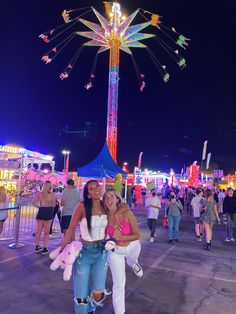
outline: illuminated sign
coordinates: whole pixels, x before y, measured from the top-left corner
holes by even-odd
[[[21,147],[17,147],[11,146],[0,145],[0,151],[5,152],[18,154],[22,154],[23,153],[25,149]]]
[[[52,161],[54,156],[46,155],[40,153],[25,149],[26,148],[12,146],[4,145],[0,145],[0,152],[10,153],[15,154],[19,154],[23,156],[26,156],[43,160],[48,161]]]
[[[11,180],[14,173],[14,172],[15,171],[6,169],[4,170],[0,170],[0,180]]]
[[[17,191],[17,182],[7,181],[5,181],[1,182],[0,180],[0,186],[3,186],[7,189],[5,190],[14,191],[14,190]]]

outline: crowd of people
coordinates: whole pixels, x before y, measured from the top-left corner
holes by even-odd
[[[224,223],[227,225],[225,242],[236,242],[236,194],[231,187],[226,190],[203,188],[198,188],[188,187],[184,189],[176,187],[171,188],[168,185],[162,193],[156,193],[155,189],[152,189],[150,195],[146,198],[145,205],[147,211],[148,225],[150,232],[150,242],[154,242],[156,231],[156,227],[160,209],[164,206],[165,212],[165,220],[166,218],[168,229],[168,240],[170,244],[172,241],[179,242],[179,227],[183,213],[193,216],[195,225],[196,240],[202,242],[204,234],[206,238],[206,250],[210,251],[212,241],[213,227],[215,223]]]
[[[125,314],[125,299],[126,263],[130,266],[137,277],[142,277],[143,271],[138,261],[141,250],[139,227],[133,211],[136,204],[135,186],[131,186],[130,204],[124,201],[120,193],[113,188],[109,188],[103,193],[98,181],[92,179],[86,183],[83,190],[83,196],[76,188],[73,180],[69,179],[65,188],[61,194],[60,205],[57,199],[50,181],[44,182],[42,189],[32,201],[33,206],[38,208],[36,219],[37,223],[37,229],[35,235],[35,252],[45,255],[49,253],[48,242],[54,216],[59,213],[61,229],[64,236],[60,249],[61,253],[71,241],[75,240],[75,231],[79,224],[80,230],[80,240],[82,244],[82,250],[73,265],[74,299],[75,314],[95,313],[96,306],[101,306],[107,295],[106,284],[107,266],[109,265],[111,271],[113,284],[112,293],[113,306],[115,314]],[[157,223],[160,210],[164,209],[165,217],[168,222],[168,243],[179,242],[180,236],[179,228],[183,213],[194,217],[196,241],[202,241],[204,234],[206,239],[206,250],[211,250],[213,227],[216,222],[221,223],[220,214],[224,217],[227,226],[225,242],[235,242],[236,236],[236,196],[232,188],[228,188],[227,191],[205,188],[196,188],[189,187],[185,189],[166,186],[162,193],[158,192],[153,188],[149,191],[145,188],[141,188],[141,200],[147,212],[147,222],[150,233],[150,242],[154,242],[157,237]],[[9,199],[3,187],[0,187],[0,206],[5,207]],[[115,246],[111,249],[105,250],[104,242],[113,240]],[[0,234],[7,214],[1,211],[0,222]],[[43,246],[40,245],[40,238],[43,233]]]

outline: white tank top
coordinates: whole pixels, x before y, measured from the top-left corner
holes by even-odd
[[[80,228],[81,236],[82,240],[89,241],[89,242],[103,240],[105,237],[105,231],[107,224],[107,215],[103,215],[99,216],[97,215],[95,215],[91,217],[91,235],[89,234],[87,226],[87,222],[86,218],[83,218],[80,223]]]

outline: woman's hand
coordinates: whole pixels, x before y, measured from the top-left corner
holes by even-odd
[[[123,236],[120,231],[120,230],[116,228],[114,232],[113,237],[118,241],[123,240]]]

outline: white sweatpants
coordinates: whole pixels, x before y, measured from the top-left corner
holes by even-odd
[[[125,284],[126,280],[125,265],[125,256],[128,265],[132,267],[138,260],[141,249],[140,240],[130,242],[129,246],[124,247],[120,246],[116,246],[115,251],[113,252],[109,251],[109,265],[112,273],[113,285],[113,292],[112,296],[113,302],[113,306],[115,314],[121,314],[125,313]]]

